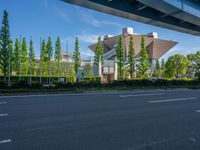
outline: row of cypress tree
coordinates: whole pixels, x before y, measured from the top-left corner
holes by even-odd
[[[21,78],[21,76],[27,76],[27,75],[31,76],[36,75],[47,76],[49,77],[53,75],[58,76],[58,80],[61,75],[63,75],[64,71],[63,67],[67,67],[62,64],[62,51],[60,39],[58,36],[55,43],[55,54],[54,52],[51,37],[48,37],[47,43],[45,40],[46,39],[40,40],[41,42],[40,58],[37,60],[35,54],[33,42],[31,37],[30,36],[29,48],[27,45],[26,38],[24,37],[23,36],[22,40],[16,39],[14,43],[12,41],[10,35],[9,29],[8,12],[5,10],[3,13],[2,26],[0,30],[0,71],[3,75],[5,80],[11,76],[12,74],[17,75]],[[80,60],[79,43],[78,38],[76,38],[75,45],[74,54],[73,52],[74,64],[69,64],[71,76],[75,75],[80,67]],[[55,73],[55,69],[56,71],[58,73]],[[54,66],[56,65],[57,67]]]

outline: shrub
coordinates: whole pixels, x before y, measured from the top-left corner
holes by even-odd
[[[83,79],[83,81],[90,82],[101,82],[101,77],[93,76],[85,76]]]

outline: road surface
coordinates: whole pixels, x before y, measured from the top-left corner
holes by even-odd
[[[22,96],[0,96],[0,150],[200,150],[200,90],[190,90],[182,89],[180,90],[160,90],[138,91],[125,91],[97,93],[73,94],[36,95]]]

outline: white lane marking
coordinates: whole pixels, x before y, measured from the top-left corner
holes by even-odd
[[[200,113],[200,110],[196,110],[197,113]]]
[[[153,93],[149,94],[142,94],[128,95],[120,95],[121,98],[129,97],[133,97],[146,96],[153,96],[160,95],[164,95],[164,93]]]
[[[187,98],[183,98],[173,99],[159,100],[148,101],[148,103],[157,103],[168,102],[179,101],[183,101],[190,100],[197,99],[197,97],[189,97]]]
[[[8,114],[0,114],[0,117],[8,116]]]
[[[158,90],[156,91],[126,91],[122,92],[120,91],[108,92],[94,93],[96,92],[92,93],[93,92],[89,93],[77,93],[65,94],[59,93],[61,94],[42,94],[38,95],[40,94],[36,95],[24,95],[8,96],[0,96],[0,99],[15,98],[25,98],[38,97],[42,97],[57,96],[81,96],[94,95],[98,95],[113,94],[132,93],[146,93],[159,92],[162,90]]]
[[[194,138],[190,137],[189,140],[191,140],[192,142],[196,142],[198,141]]]
[[[0,105],[5,104],[7,104],[7,102],[0,102]]]
[[[11,139],[6,139],[8,140],[4,140],[0,141],[0,144],[8,143],[11,142]]]
[[[7,96],[0,96],[0,99],[17,98],[23,98],[40,97],[57,96],[82,96],[93,95],[97,95],[114,94],[122,94],[131,93],[135,94],[140,93],[145,93],[166,92],[183,91],[192,91],[188,89],[177,89],[175,90],[150,90],[138,91],[140,90],[132,91],[116,91],[118,90],[110,91],[103,91],[99,92],[93,91],[95,92],[90,91],[86,93],[63,93],[49,94],[27,95],[23,95]],[[194,91],[199,91],[197,90],[196,90]]]

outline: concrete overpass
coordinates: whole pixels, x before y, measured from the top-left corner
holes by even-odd
[[[92,9],[102,12],[125,18],[141,22],[148,24],[166,28],[177,31],[200,36],[200,0],[62,0],[62,1],[74,4]]]

